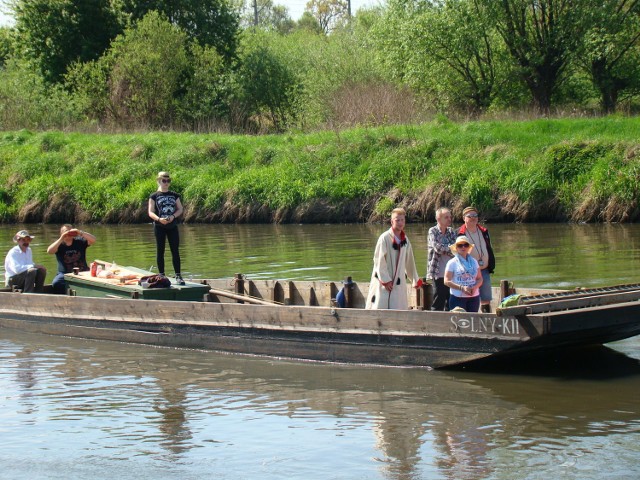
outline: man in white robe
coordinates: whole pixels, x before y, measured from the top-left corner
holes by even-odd
[[[366,305],[366,309],[392,309],[405,310],[409,309],[408,301],[407,276],[413,287],[418,288],[422,283],[417,271],[411,244],[404,232],[406,213],[403,208],[397,208],[392,211],[391,218],[391,228],[378,237],[373,260],[374,264]]]

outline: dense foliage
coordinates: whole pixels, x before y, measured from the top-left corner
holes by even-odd
[[[0,134],[0,220],[7,222],[147,222],[147,196],[156,189],[155,176],[159,170],[171,171],[174,188],[183,194],[187,222],[358,222],[386,219],[391,207],[405,205],[412,220],[431,221],[438,206],[449,205],[458,217],[467,204],[476,204],[488,221],[590,221],[627,222],[640,220],[640,143],[640,118],[609,117],[598,119],[580,119],[454,123],[442,118],[422,126],[362,128],[332,132],[259,136],[179,133],[120,134],[116,135],[18,131]]]
[[[640,83],[640,0],[389,0],[385,6],[358,11],[350,18],[345,0],[309,0],[306,14],[296,22],[289,18],[286,9],[270,0],[258,0],[244,9],[234,0],[12,0],[16,26],[0,30],[0,128],[161,129],[263,133],[399,123],[418,123],[439,113],[451,117],[478,118],[503,114],[570,115],[635,111]]]

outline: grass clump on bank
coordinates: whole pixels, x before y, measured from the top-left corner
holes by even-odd
[[[172,187],[183,194],[187,222],[360,222],[384,219],[393,206],[404,205],[413,220],[432,220],[436,208],[448,204],[457,216],[466,205],[473,204],[482,210],[484,218],[493,221],[584,221],[629,222],[638,220],[640,121],[636,118],[611,117],[596,119],[539,120],[522,122],[477,122],[456,124],[442,119],[425,125],[351,129],[347,131],[269,136],[200,135],[185,133],[160,133],[113,135],[24,131],[0,133],[0,218],[5,222],[89,222],[122,223],[146,222],[147,197],[155,188],[155,174],[161,170],[171,171],[174,181]]]

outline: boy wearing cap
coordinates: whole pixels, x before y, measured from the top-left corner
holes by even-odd
[[[17,245],[10,249],[6,256],[4,265],[6,286],[13,286],[21,290],[25,293],[42,293],[46,274],[46,268],[41,265],[34,264],[30,242],[34,237],[25,230],[21,230],[14,235],[13,240]]]

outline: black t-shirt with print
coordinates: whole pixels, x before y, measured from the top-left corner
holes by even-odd
[[[89,269],[86,259],[86,251],[89,245],[86,239],[79,237],[75,237],[70,246],[63,243],[59,246],[56,255],[58,266],[58,272],[65,273],[71,273],[74,268],[79,268],[80,271],[88,271]]]
[[[181,198],[178,193],[171,191],[164,192],[160,191],[155,191],[149,198],[154,201],[156,214],[160,217],[168,217],[175,214],[177,210],[177,201]],[[164,225],[154,220],[154,224],[167,229],[175,228],[177,225],[177,219],[174,219],[174,221],[166,225]]]

